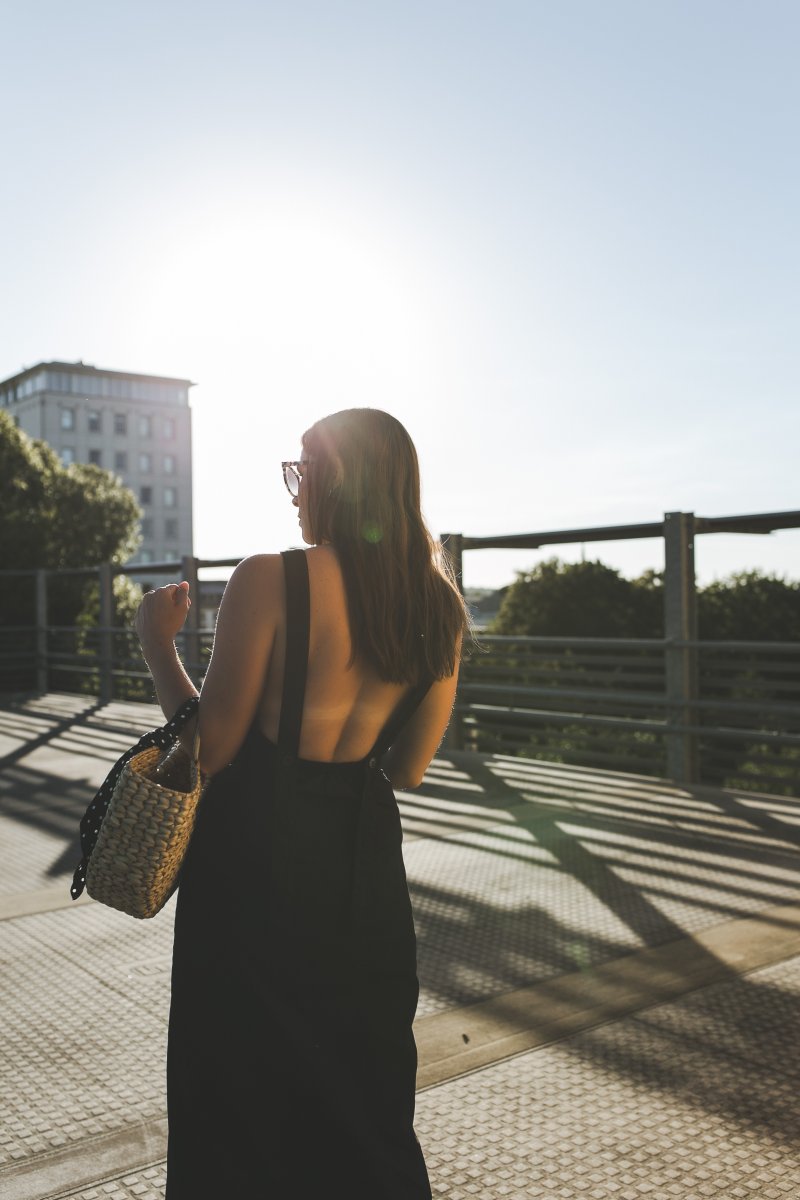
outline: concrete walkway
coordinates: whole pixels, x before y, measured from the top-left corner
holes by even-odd
[[[676,785],[650,778],[465,753],[439,757],[418,792],[400,795],[406,865],[417,924],[421,994],[416,1027],[419,1061],[416,1126],[438,1199],[512,1197],[557,1200],[679,1200],[800,1197],[800,802]],[[163,1198],[165,1115],[164,1064],[173,902],[153,922],[136,922],[85,899],[73,905],[68,896],[79,816],[115,758],[160,717],[155,707],[56,695],[0,702],[0,935],[2,942],[3,1111],[0,1126],[0,1195],[5,1200]]]

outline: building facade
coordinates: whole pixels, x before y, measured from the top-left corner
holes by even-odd
[[[8,410],[21,430],[52,445],[64,463],[92,463],[114,473],[132,490],[143,511],[141,525],[142,543],[130,562],[144,564],[176,559],[193,553],[192,500],[191,410],[189,404],[190,380],[99,369],[81,362],[74,363],[42,362],[0,382],[0,405]]]

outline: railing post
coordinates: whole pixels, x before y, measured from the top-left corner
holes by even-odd
[[[36,599],[36,647],[35,651],[36,673],[36,690],[41,694],[45,694],[48,689],[47,646],[47,572],[41,568],[35,571]]]
[[[446,533],[441,536],[441,542],[448,554],[452,563],[454,575],[460,591],[463,596],[463,535],[459,533]]]
[[[108,704],[113,698],[113,635],[112,631],[113,621],[113,575],[111,563],[102,563],[98,569],[99,591],[99,699],[101,704]]]
[[[456,581],[463,596],[463,535],[459,533],[449,533],[441,535],[441,541],[451,560]],[[464,750],[464,725],[457,691],[453,710],[443,743],[444,748],[448,750]]]
[[[671,512],[664,515],[665,557],[664,596],[665,637],[668,643],[665,652],[667,714],[667,775],[680,782],[692,782],[698,778],[697,736],[676,729],[670,732],[669,725],[684,727],[695,724],[698,714],[692,703],[697,699],[697,650],[684,644],[697,640],[697,614],[694,557],[694,513]]]
[[[181,563],[182,579],[188,581],[190,586],[190,597],[192,601],[183,630],[184,642],[185,668],[197,687],[202,671],[200,652],[199,620],[200,614],[198,572],[198,561],[196,557],[186,555],[182,557]]]

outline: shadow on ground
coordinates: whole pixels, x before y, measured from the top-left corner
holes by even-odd
[[[557,997],[560,977],[656,945],[691,937],[698,930],[800,899],[798,806],[786,799],[679,786],[667,781],[498,756],[457,753],[439,756],[418,792],[401,795],[407,871],[417,924],[422,1016],[478,1001],[533,983],[549,981]],[[569,1039],[568,1051],[651,1092],[669,1090],[700,1107],[770,1131],[778,1139],[796,1138],[797,1104],[786,1107],[783,1083],[796,1085],[799,1057],[791,1032],[800,1014],[799,993],[782,983],[779,968],[755,981],[728,971],[729,981]],[[56,697],[0,703],[0,735],[11,747],[0,763],[0,806],[10,858],[19,850],[15,890],[70,877],[79,856],[76,828],[84,809],[115,759],[157,719],[157,710],[138,705],[100,706],[84,699]],[[719,1066],[712,1083],[708,1076],[708,1061]],[[782,1086],[767,1087],[765,1072]]]

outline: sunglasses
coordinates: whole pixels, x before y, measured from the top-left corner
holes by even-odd
[[[281,465],[285,484],[289,492],[292,497],[297,497],[299,493],[300,484],[302,476],[302,469],[305,465],[305,460],[301,461],[283,461]]]

